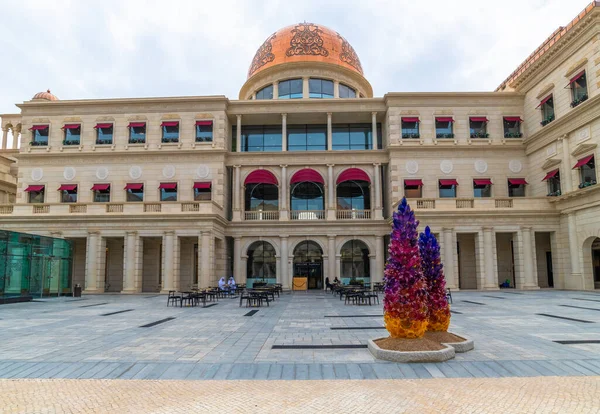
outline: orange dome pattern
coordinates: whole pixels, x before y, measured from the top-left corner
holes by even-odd
[[[281,29],[267,38],[257,51],[248,72],[248,78],[265,69],[279,64],[297,62],[320,62],[340,65],[363,75],[362,65],[355,51],[348,41],[338,33],[324,26],[304,22]]]
[[[55,101],[59,100],[56,96],[52,94],[50,90],[49,89],[45,92],[40,92],[34,95],[32,99],[42,99],[51,101]]]

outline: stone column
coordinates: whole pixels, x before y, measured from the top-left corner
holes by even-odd
[[[283,152],[287,151],[287,116],[286,112],[281,114],[282,120],[282,150]]]
[[[242,149],[241,143],[241,139],[242,123],[241,125],[242,119],[242,115],[237,115],[236,136],[236,152],[241,152],[241,147]]]
[[[375,162],[374,167],[374,183],[375,203],[373,211],[374,211],[373,219],[383,219],[382,205],[381,182],[381,164]]]
[[[336,214],[335,195],[336,189],[334,181],[334,177],[333,170],[334,164],[327,164],[328,169],[327,194],[327,215],[326,213],[327,220],[336,220]]]
[[[273,99],[278,99],[278,86],[279,82],[277,81],[276,80],[273,84]]]
[[[335,269],[334,280],[337,276],[341,283],[342,278],[341,269],[341,254],[337,254],[333,257],[335,257]]]
[[[291,279],[293,275],[290,274],[289,265],[288,237],[289,236],[280,236],[280,244],[281,268],[282,274],[280,279],[284,289],[291,289]]]
[[[327,150],[330,151],[332,150],[332,113],[330,112],[328,113],[327,114]]]
[[[123,289],[121,293],[135,293],[137,292],[135,284],[136,268],[137,261],[136,260],[137,232],[133,231],[127,231],[125,238],[125,254],[124,258],[123,281]]]
[[[533,241],[531,227],[522,227],[521,231],[522,233],[523,255],[524,289],[531,289],[538,288],[537,277],[534,271],[534,256]]]
[[[495,263],[494,244],[493,239],[494,235],[493,228],[489,227],[483,227],[483,241],[484,281],[483,289],[488,290],[495,290],[499,289]]]
[[[240,195],[241,181],[241,165],[234,165],[233,202],[232,221],[241,221]]]
[[[376,271],[375,275],[371,277],[371,282],[382,282],[384,274],[385,252],[384,240],[383,236],[375,236],[375,247],[376,265],[374,269],[371,269],[372,275],[374,270]]]
[[[279,206],[280,215],[279,219],[282,221],[287,221],[289,217],[288,212],[289,211],[288,206],[288,193],[287,170],[287,165],[280,165],[281,169],[281,178],[279,187],[280,197],[280,208]]]
[[[334,81],[334,98],[339,98],[339,81],[335,80]]]
[[[255,100],[256,100],[256,93],[255,91],[252,95],[252,99]]]
[[[330,282],[332,284],[336,276],[336,245],[335,247],[336,235],[328,235],[328,266],[329,266],[328,270],[328,274]]]
[[[568,213],[568,235],[569,249],[571,268],[571,275],[570,280],[565,280],[565,289],[578,289],[583,290],[585,287],[583,276],[581,269],[579,245],[577,233],[577,222],[575,214],[575,213]]]
[[[376,150],[378,149],[377,128],[377,112],[372,112],[372,135],[373,149]]]
[[[561,189],[562,195],[573,190],[572,168],[570,163],[571,159],[569,150],[568,135],[562,135],[559,139],[562,143],[562,148],[563,154],[561,164]]]
[[[168,291],[174,289],[174,265],[175,267],[174,248],[175,245],[174,240],[174,231],[165,231],[163,237],[163,261],[162,265],[163,269],[163,280],[161,292],[164,293],[168,293]]]
[[[86,256],[85,285],[83,288],[87,292],[98,292],[98,268],[99,242],[100,236],[99,232],[90,231],[88,232]]]
[[[7,149],[8,132],[8,128],[4,127],[6,128],[2,128],[2,149]]]
[[[242,274],[243,270],[241,267],[241,248],[242,238],[239,236],[234,236],[234,243],[233,258],[234,278],[237,283],[243,283],[241,279],[245,279]]]
[[[211,231],[202,231],[201,235],[199,239],[199,246],[201,246],[201,258],[202,260],[200,265],[201,273],[201,277],[203,282],[203,286],[208,286],[212,284],[212,276],[211,272],[212,268],[211,263],[210,244],[211,240]]]
[[[303,98],[309,98],[309,77],[303,77]]]
[[[455,247],[453,241],[453,228],[442,228],[443,240],[443,266],[447,287],[453,289],[458,289],[458,281],[456,280],[456,276],[454,272],[454,265]]]

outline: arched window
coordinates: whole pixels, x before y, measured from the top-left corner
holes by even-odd
[[[324,219],[324,181],[321,175],[317,171],[310,169],[304,169],[295,173],[290,180],[290,188],[292,219]]]
[[[339,97],[342,98],[356,98],[356,91],[352,88],[346,85],[340,83],[339,86]]]
[[[259,100],[273,99],[273,85],[269,85],[259,90],[256,94],[256,99]]]
[[[245,211],[278,211],[278,189],[277,185],[262,183],[258,183],[256,184],[250,184],[246,185],[245,196]]]
[[[314,79],[310,78],[309,81],[309,98],[334,98],[334,86],[333,81],[329,80],[321,79]]]
[[[365,243],[359,240],[354,239],[347,242],[342,246],[341,253],[341,277],[345,279],[353,279],[357,281],[369,282],[370,280],[365,280],[366,278],[370,278],[370,269],[369,250]]]
[[[284,81],[279,82],[278,87],[278,95],[279,99],[294,99],[303,98],[303,81],[300,77],[300,79],[292,79]]]
[[[337,180],[336,194],[337,196],[337,210],[370,210],[370,180],[368,176],[363,170],[356,168],[349,168],[341,173]]]
[[[265,280],[268,279],[276,279],[276,255],[274,247],[270,243],[263,241],[258,241],[251,244],[247,252],[247,280],[253,282],[259,280],[274,283],[274,280]]]

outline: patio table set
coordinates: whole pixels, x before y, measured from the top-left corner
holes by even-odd
[[[206,302],[216,302],[220,299],[229,298],[237,298],[237,294],[245,289],[245,285],[241,284],[235,288],[231,288],[227,286],[225,288],[209,287],[204,289],[192,288],[188,291],[183,291],[179,292],[174,290],[169,291],[168,295],[167,306],[171,305],[175,306],[179,305],[181,307],[185,306],[194,307],[202,304],[202,307],[206,307]]]
[[[341,300],[345,298],[345,304],[365,305],[367,304],[370,306],[375,303],[380,304],[378,293],[383,288],[376,284],[375,283],[372,290],[369,286],[361,285],[350,285],[334,284],[332,286],[331,293],[335,295],[339,295],[340,299]]]
[[[240,290],[240,301],[239,306],[241,307],[245,299],[246,301],[246,307],[259,307],[266,303],[269,307],[271,302],[275,301],[275,296],[279,297],[283,290],[281,284],[273,284],[271,285],[267,285]]]

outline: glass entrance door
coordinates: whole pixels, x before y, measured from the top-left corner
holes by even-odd
[[[305,241],[298,244],[294,250],[294,276],[307,277],[307,289],[323,289],[323,279],[322,266],[323,262],[322,255],[322,251],[319,245],[312,241]]]

